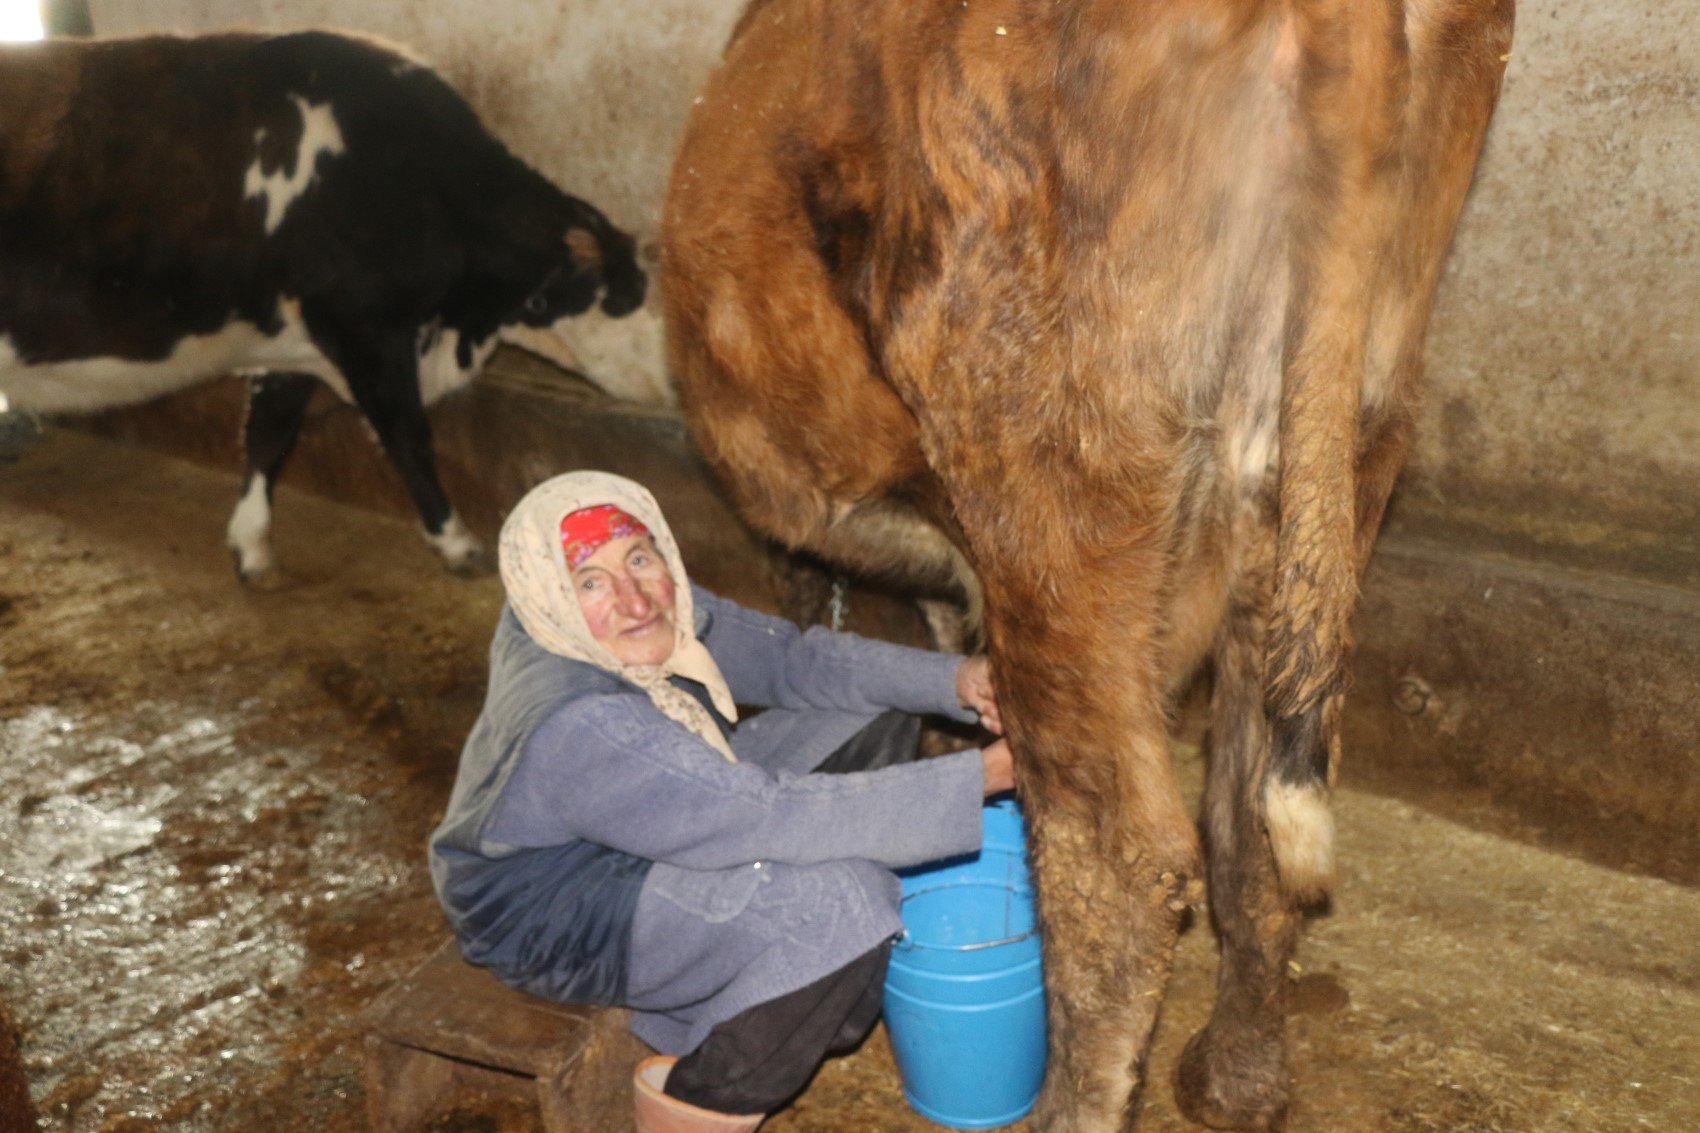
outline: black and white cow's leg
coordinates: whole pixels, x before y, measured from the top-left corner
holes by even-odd
[[[317,378],[305,373],[266,374],[249,382],[243,437],[247,468],[242,493],[227,527],[227,543],[235,557],[238,576],[247,583],[268,575],[276,565],[270,541],[271,499],[276,480],[296,443]]]
[[[489,573],[493,567],[490,556],[453,510],[439,480],[434,457],[431,428],[423,405],[412,335],[374,349],[360,342],[337,353],[354,400],[368,421],[418,511],[426,537],[452,572],[470,577]]]

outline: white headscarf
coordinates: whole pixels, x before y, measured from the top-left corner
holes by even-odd
[[[519,502],[504,524],[499,541],[500,573],[510,605],[529,636],[543,648],[559,656],[591,664],[639,686],[662,713],[713,746],[730,761],[737,761],[716,721],[697,699],[667,682],[674,674],[704,684],[716,709],[729,722],[737,721],[737,711],[721,672],[709,652],[695,636],[692,593],[676,543],[652,495],[638,483],[607,473],[586,471],[562,474],[537,485]],[[590,634],[566,563],[561,534],[562,520],[573,511],[611,503],[646,525],[675,583],[674,648],[670,657],[659,665],[625,665]]]

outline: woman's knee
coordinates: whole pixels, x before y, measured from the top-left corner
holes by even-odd
[[[900,885],[892,871],[866,860],[845,859],[804,866],[770,864],[770,882],[756,897],[767,913],[781,921],[784,934],[794,937],[816,933],[835,924],[840,918],[863,919],[867,914],[896,916],[901,894]]]

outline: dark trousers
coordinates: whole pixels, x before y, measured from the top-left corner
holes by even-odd
[[[801,1092],[826,1056],[850,1051],[864,1039],[879,1016],[891,943],[887,940],[836,971],[796,991],[755,1006],[713,1028],[700,1047],[676,1063],[665,1085],[666,1095],[716,1112],[742,1114],[772,1112]],[[914,760],[918,753],[920,719],[893,711],[884,713],[834,751],[815,771],[819,773],[843,773],[876,769]]]

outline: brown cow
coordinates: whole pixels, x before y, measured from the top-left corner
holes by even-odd
[[[694,111],[666,203],[664,282],[674,368],[698,439],[754,524],[783,542],[867,570],[908,562],[932,585],[954,576],[983,589],[985,626],[1034,833],[1047,943],[1054,1051],[1037,1125],[1053,1132],[1128,1128],[1181,915],[1198,891],[1198,844],[1171,767],[1166,723],[1173,693],[1206,657],[1214,663],[1212,744],[1204,826],[1222,965],[1215,1015],[1188,1047],[1176,1079],[1182,1109],[1204,1124],[1262,1130],[1286,1109],[1285,985],[1304,903],[1326,892],[1331,866],[1327,797],[1337,760],[1336,725],[1355,587],[1410,440],[1422,342],[1441,268],[1498,93],[1512,27],[1511,0],[755,0]]]

